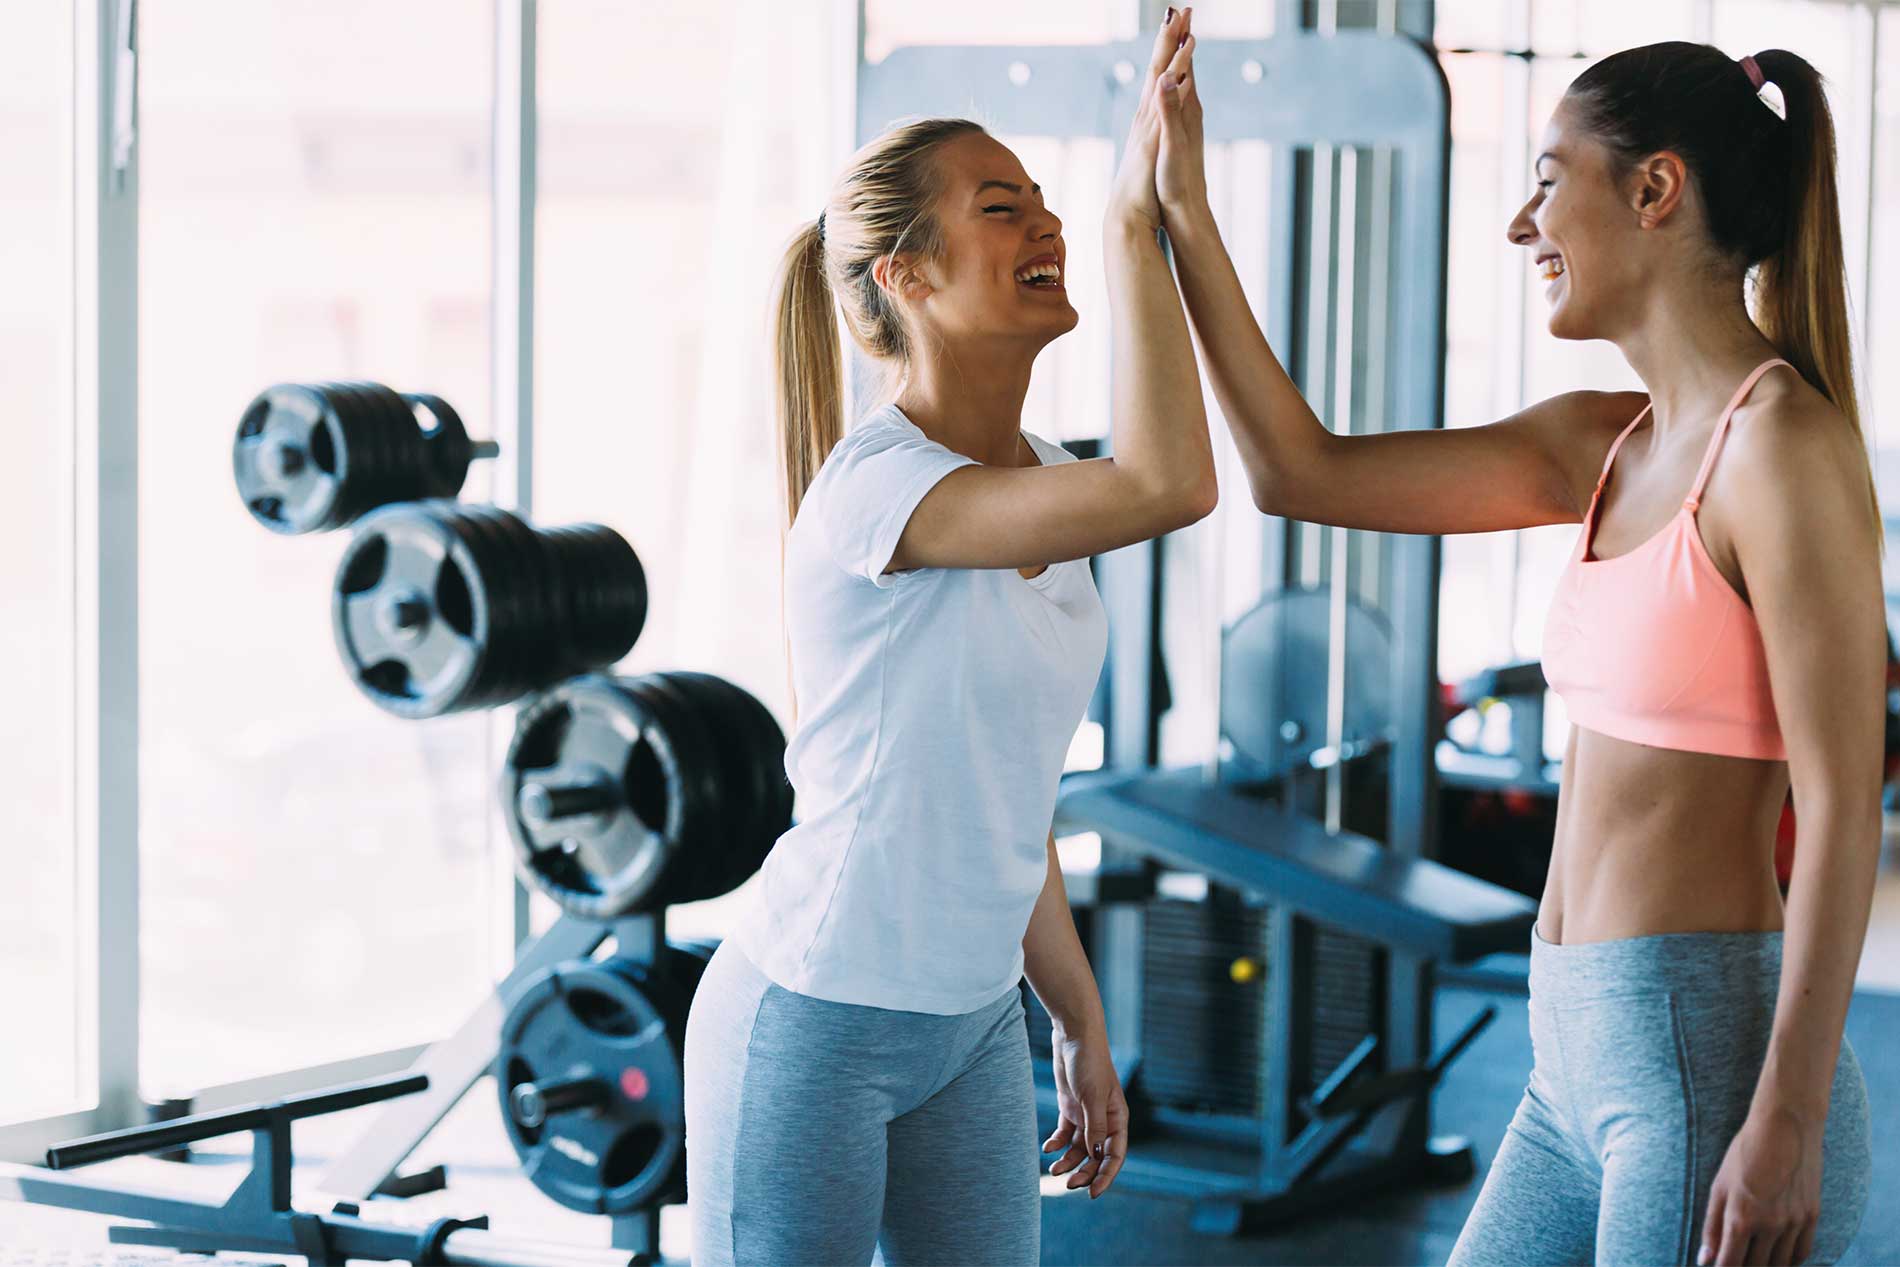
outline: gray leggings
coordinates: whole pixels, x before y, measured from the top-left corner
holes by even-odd
[[[869,1264],[877,1247],[891,1267],[944,1263],[1036,1264],[1040,1256],[1039,1142],[1023,1004],[1015,991],[973,1013],[947,1016],[831,1002],[793,993],[773,984],[728,940],[716,952],[697,991],[687,1027],[685,1054],[688,1181],[695,1267],[791,1267],[796,1264]]]
[[[1769,1043],[1780,975],[1781,932],[1665,934],[1566,945],[1549,944],[1533,926],[1529,984],[1533,1066],[1527,1087],[1450,1258],[1451,1267],[1521,1267],[1528,1264],[1685,1264],[1695,1262],[1712,1182],[1748,1111]],[[1834,1263],[1854,1237],[1868,1199],[1871,1158],[1868,1102],[1859,1062],[1843,1036],[1824,1133],[1820,1215],[1810,1263]]]

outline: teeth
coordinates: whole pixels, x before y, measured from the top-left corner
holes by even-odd
[[[1014,277],[1020,282],[1034,282],[1044,278],[1056,280],[1060,280],[1060,270],[1058,265],[1051,261],[1031,266],[1017,272]]]
[[[1547,281],[1553,280],[1564,275],[1566,270],[1563,260],[1559,257],[1546,260],[1541,267],[1540,274],[1543,279]]]

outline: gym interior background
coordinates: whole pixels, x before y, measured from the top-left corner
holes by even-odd
[[[473,464],[460,494],[544,525],[606,524],[637,551],[650,606],[621,676],[696,669],[740,686],[787,725],[764,302],[779,248],[884,105],[976,112],[1019,152],[1065,220],[1081,327],[1040,362],[1024,426],[1083,450],[1107,438],[1108,330],[1096,235],[1116,147],[1118,49],[1160,19],[1155,1],[506,0],[34,0],[0,19],[0,417],[7,724],[1,729],[0,1158],[37,1164],[54,1143],[144,1123],[166,1101],[206,1113],[401,1074],[489,1009],[489,1043],[522,947],[560,925],[564,908],[517,878],[514,812],[497,794],[521,710],[511,705],[412,719],[375,707],[340,664],[331,595],[349,533],[270,533],[233,492],[233,438],[250,402],[271,384],[363,380],[443,398],[500,456]],[[1116,634],[1109,672],[1071,753],[1062,853],[1126,1054],[1146,1064],[1152,1138],[1179,1146],[1107,1204],[1045,1199],[1045,1262],[1443,1262],[1528,1072],[1522,913],[1540,886],[1564,715],[1534,670],[1543,611],[1574,526],[1408,544],[1260,519],[1224,446],[1222,509],[1194,529],[1099,564]],[[1550,339],[1527,261],[1503,239],[1552,104],[1593,56],[1663,38],[1799,50],[1830,77],[1862,397],[1883,505],[1900,504],[1900,261],[1900,2],[1869,0],[1206,0],[1195,7],[1210,109],[1241,123],[1209,148],[1215,204],[1264,322],[1323,417],[1338,428],[1480,424],[1567,388],[1638,386],[1611,346]],[[688,1253],[681,1208],[610,1218],[561,1205],[529,1181],[486,1079],[387,1167],[447,1164],[448,1189],[374,1203],[411,1225],[483,1209],[497,1237]],[[1238,862],[1214,829],[1155,826],[1087,781],[1100,768],[1267,772],[1288,784],[1268,813],[1308,850],[1387,847],[1450,885],[1434,910],[1333,883],[1268,839]],[[1900,862],[1887,848],[1850,1025],[1879,1122],[1900,1119]],[[1355,41],[1367,79],[1335,88],[1418,116],[1343,140],[1297,103],[1300,40]],[[330,1212],[323,1176],[390,1145],[400,1101],[308,1118],[296,1131],[298,1204]],[[251,1160],[242,1136],[194,1142],[190,1167],[136,1155],[96,1166],[87,1179],[221,1195]],[[109,1218],[0,1201],[0,1240],[12,1246],[106,1246]],[[1849,1262],[1899,1261],[1900,1145],[1878,1133],[1874,1198]],[[663,909],[674,941],[722,936],[738,894]],[[1327,1188],[1327,1166],[1361,1153],[1374,1180]],[[1284,1099],[1326,1147],[1291,1155]]]

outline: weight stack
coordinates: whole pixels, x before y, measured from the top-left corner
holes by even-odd
[[[1140,1027],[1144,1089],[1151,1104],[1187,1112],[1254,1118],[1262,1112],[1265,1032],[1270,974],[1267,910],[1222,902],[1157,899],[1144,906]],[[1244,961],[1261,966],[1251,980],[1236,981],[1234,964]]]
[[[1271,1061],[1288,1061],[1288,1140],[1307,1125],[1297,1099],[1311,1095],[1369,1034],[1383,1034],[1385,967],[1382,949],[1365,939],[1294,916],[1292,962],[1273,955],[1271,907],[1241,905],[1218,895],[1205,901],[1155,900],[1144,908],[1141,1034],[1144,1088],[1151,1104],[1191,1113],[1255,1120],[1267,1113]],[[1292,971],[1291,1025],[1276,1025],[1271,1003],[1277,974]],[[1383,1054],[1374,1052],[1364,1072],[1383,1070]]]

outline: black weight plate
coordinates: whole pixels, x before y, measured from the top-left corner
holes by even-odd
[[[346,522],[352,522],[377,507],[399,499],[391,494],[395,475],[391,468],[394,460],[388,427],[378,410],[353,383],[326,381],[315,386],[328,400],[342,425],[338,449],[345,457],[346,474],[344,488]]]
[[[466,428],[458,413],[441,397],[428,393],[403,393],[399,397],[412,421],[416,423],[426,460],[426,474],[432,496],[458,497],[465,483],[472,456],[472,449]],[[434,416],[436,426],[429,431],[422,430],[415,409],[419,404]]]
[[[720,698],[727,726],[724,743],[727,759],[734,769],[732,787],[742,790],[750,812],[734,820],[727,856],[729,864],[722,892],[730,892],[751,877],[789,824],[789,807],[783,769],[784,740],[775,720],[763,704],[747,690],[723,679],[707,676],[709,693]]]
[[[437,514],[480,542],[485,567],[479,581],[492,611],[491,669],[481,687],[481,706],[494,706],[511,701],[527,691],[536,677],[530,664],[542,632],[533,617],[530,591],[532,562],[500,520],[493,508],[437,499],[429,503]]]
[[[728,880],[735,841],[735,823],[747,816],[743,785],[730,759],[725,732],[731,689],[723,680],[699,673],[675,671],[664,674],[665,689],[673,694],[703,740],[706,778],[702,782],[703,813],[696,848],[699,860],[692,882],[692,900],[706,900],[726,894],[733,887]]]
[[[468,579],[480,570],[468,541],[449,524],[399,504],[365,515],[339,563],[332,589],[332,631],[349,676],[367,696],[387,711],[408,718],[430,717],[460,707],[471,687],[481,679],[489,614]],[[392,618],[393,604],[403,596],[422,605],[421,632],[410,637],[399,634]]]
[[[576,672],[612,666],[629,653],[643,630],[647,612],[646,576],[637,554],[619,533],[601,524],[581,524],[549,529],[543,535],[565,590],[567,611],[562,634]]]
[[[708,815],[708,758],[702,733],[692,725],[690,709],[661,679],[663,675],[655,674],[617,679],[622,690],[638,700],[665,735],[675,763],[668,772],[670,797],[680,806],[677,834],[672,841],[674,853],[667,871],[645,904],[646,910],[695,900],[703,885],[705,852],[702,847]]]
[[[766,789],[759,771],[749,694],[724,679],[705,673],[681,672],[670,675],[677,688],[692,698],[712,737],[720,772],[716,838],[717,865],[702,896],[715,898],[731,891],[757,868],[752,861],[757,836],[764,830]]]
[[[522,629],[527,641],[522,658],[523,690],[541,689],[573,673],[560,651],[564,605],[558,588],[559,582],[543,535],[514,513],[498,507],[485,506],[480,509],[493,521],[499,534],[511,544],[518,567],[516,591],[522,615]]]
[[[673,905],[717,896],[726,838],[722,800],[724,790],[723,767],[703,703],[680,683],[685,674],[667,671],[635,678],[656,711],[670,714],[665,721],[681,759],[680,782],[688,809],[686,836],[679,842],[682,855],[677,882],[668,882],[666,902]]]
[[[495,1067],[505,1126],[528,1177],[550,1197],[569,1208],[601,1214],[627,1214],[679,1189],[684,1163],[683,1074],[683,1020],[667,996],[674,993],[643,965],[617,958],[596,963],[583,960],[556,965],[525,985],[503,1022]],[[513,1091],[526,1080],[583,1077],[601,1084],[606,1093],[589,1106],[554,1110],[539,1128],[525,1129],[512,1112]]]
[[[678,837],[684,832],[687,809],[674,777],[680,758],[672,746],[672,733],[647,704],[609,677],[591,676],[569,680],[535,698],[522,710],[504,764],[501,793],[521,875],[567,911],[586,918],[610,919],[654,902],[676,862]],[[565,825],[529,823],[520,805],[525,782],[587,782],[600,777],[619,795],[609,809]],[[575,841],[575,849],[562,849],[564,841]]]
[[[426,452],[412,412],[405,407],[402,397],[384,384],[368,381],[349,383],[364,401],[366,408],[374,410],[387,424],[386,431],[389,483],[381,495],[387,500],[425,500],[454,494],[440,495],[435,493],[428,475]]]
[[[338,526],[337,505],[343,486],[334,445],[337,424],[326,398],[304,385],[276,384],[255,397],[241,416],[233,445],[233,471],[239,495],[252,517],[272,531],[288,535],[326,530]],[[294,450],[301,467],[295,474],[273,469],[274,460],[265,456],[265,450],[279,446]],[[330,439],[321,439],[315,434],[320,427],[327,430]]]

